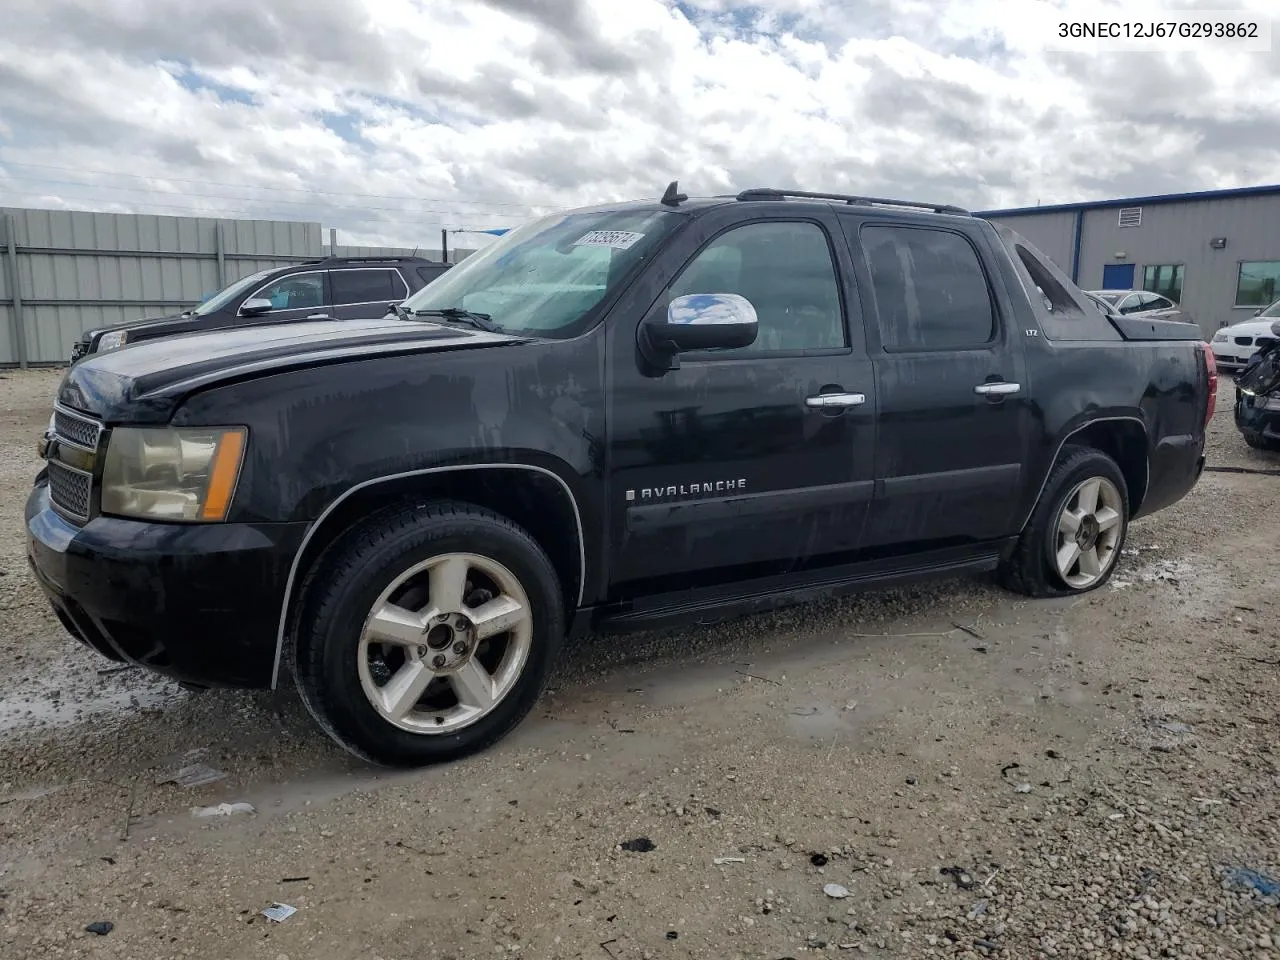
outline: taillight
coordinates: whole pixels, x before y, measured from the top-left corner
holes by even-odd
[[[1210,343],[1202,343],[1202,348],[1205,361],[1209,388],[1204,423],[1206,428],[1215,414],[1218,385],[1218,375],[1216,361]]]

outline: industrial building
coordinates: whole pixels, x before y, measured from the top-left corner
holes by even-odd
[[[1207,337],[1219,328],[1248,318],[1280,297],[1280,185],[1265,186],[987,211],[977,214],[1015,229],[1050,257],[1084,289],[1145,289],[1171,298],[1199,323]]]

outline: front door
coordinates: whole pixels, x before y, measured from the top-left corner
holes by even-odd
[[[617,597],[787,571],[856,548],[871,493],[875,397],[870,364],[865,355],[857,297],[835,254],[835,220],[828,214],[745,220],[740,207],[706,214],[678,236],[651,274],[661,285],[651,309],[665,311],[672,297],[697,293],[737,293],[749,299],[759,318],[758,340],[748,348],[682,354],[678,368],[655,376],[639,362],[635,339],[645,306],[611,324],[609,419],[611,582]]]
[[[1014,529],[1034,413],[1018,331],[1011,329],[1011,305],[998,283],[983,267],[979,251],[991,249],[975,221],[944,227],[841,214],[841,220],[868,279],[861,285],[869,294],[867,330],[877,387],[876,498],[868,515],[863,546],[891,553],[957,547],[1005,536]]]
[[[237,323],[257,323],[304,319],[313,314],[323,314],[327,312],[328,294],[326,276],[326,271],[319,270],[292,274],[271,282],[251,293],[243,302],[253,299],[267,299],[274,305],[270,311],[247,318],[237,316]]]
[[[1134,288],[1135,264],[1118,263],[1104,265],[1103,272],[1103,289],[1112,290],[1126,290]]]

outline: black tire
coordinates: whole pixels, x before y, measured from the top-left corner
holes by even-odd
[[[414,767],[457,759],[479,751],[500,740],[526,716],[542,692],[565,634],[565,611],[560,582],[552,563],[534,539],[510,520],[488,509],[453,501],[404,504],[376,513],[329,548],[316,564],[304,587],[295,626],[294,677],[302,700],[319,725],[339,744],[364,760],[394,767]],[[531,648],[516,683],[492,711],[468,726],[448,734],[414,733],[396,726],[380,715],[363,692],[357,669],[360,637],[366,617],[384,589],[412,566],[446,552],[478,554],[500,563],[518,579],[528,598],[533,619]]]
[[[1247,445],[1254,449],[1270,452],[1280,452],[1280,442],[1264,436],[1260,433],[1256,431],[1242,430],[1241,433]]]
[[[1121,555],[1128,531],[1130,504],[1127,486],[1122,471],[1111,457],[1093,448],[1070,446],[1065,448],[1051,472],[1038,502],[1012,554],[999,571],[1000,580],[1006,588],[1029,597],[1046,598],[1089,593],[1109,581]],[[1082,589],[1070,585],[1060,576],[1053,560],[1053,542],[1059,519],[1069,497],[1079,483],[1092,478],[1109,480],[1118,490],[1123,506],[1119,539],[1108,567],[1097,581]]]

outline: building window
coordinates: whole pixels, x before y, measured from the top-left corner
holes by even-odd
[[[1184,271],[1184,265],[1180,264],[1173,265],[1149,265],[1144,267],[1142,289],[1149,292],[1158,294],[1176,303],[1181,303]]]
[[[1142,207],[1133,207],[1131,208],[1120,208],[1118,216],[1118,225],[1121,227],[1137,227],[1141,225],[1142,219]]]
[[[1266,307],[1280,297],[1280,261],[1255,261],[1240,263],[1235,303],[1236,307]]]

